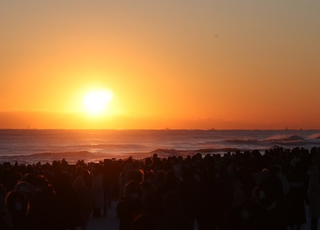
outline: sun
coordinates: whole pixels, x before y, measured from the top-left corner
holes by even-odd
[[[86,94],[84,97],[83,104],[84,102],[84,108],[85,112],[91,114],[95,115],[104,113],[106,110],[107,104],[110,103],[113,97],[113,93],[111,91],[107,90],[101,90],[97,91],[92,91]]]

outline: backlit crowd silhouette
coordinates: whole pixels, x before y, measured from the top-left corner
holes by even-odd
[[[0,230],[72,230],[79,229],[86,230],[90,218],[99,218],[103,215],[108,215],[108,208],[116,208],[117,216],[119,220],[119,230],[193,230],[196,225],[199,230],[225,230],[229,229],[246,230],[276,230],[299,229],[310,218],[312,230],[317,230],[320,213],[320,148],[315,147],[310,150],[299,148],[287,149],[277,147],[263,152],[257,150],[231,153],[222,155],[202,154],[198,153],[192,156],[183,157],[172,156],[160,159],[157,154],[142,160],[137,160],[131,157],[127,159],[107,159],[98,163],[87,163],[79,160],[75,166],[64,160],[43,164],[26,165],[15,163],[0,163]]]

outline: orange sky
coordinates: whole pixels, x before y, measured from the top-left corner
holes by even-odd
[[[209,1],[203,0],[152,1],[142,0],[137,1],[67,0],[28,0],[0,1],[0,128],[57,128],[159,129],[163,128],[271,129],[293,128],[320,129],[320,19],[320,2],[309,0],[258,1],[254,0]],[[98,116],[92,116],[83,111],[83,98],[87,92],[106,88],[114,93],[113,99],[107,106],[107,112]]]

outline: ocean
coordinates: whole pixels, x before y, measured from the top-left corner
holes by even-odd
[[[6,162],[27,164],[52,162],[54,160],[60,160],[65,159],[70,163],[74,163],[78,160],[83,160],[86,162],[96,162],[108,158],[128,158],[130,155],[134,158],[139,159],[151,156],[155,153],[160,157],[167,157],[171,155],[191,155],[199,152],[203,154],[223,154],[227,152],[250,150],[258,149],[263,153],[267,149],[279,146],[286,148],[302,147],[306,149],[310,149],[315,146],[320,148],[320,130],[35,130],[31,129],[19,130],[4,129],[0,131],[0,163]]]

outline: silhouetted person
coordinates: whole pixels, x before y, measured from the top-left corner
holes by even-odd
[[[50,182],[42,175],[38,175],[33,179],[32,184],[36,192],[30,203],[29,217],[32,222],[34,229],[40,230],[45,229],[52,230],[57,229],[60,225],[60,216],[59,205],[57,201],[56,192]]]
[[[29,211],[29,203],[27,198],[22,192],[16,191],[12,191],[7,194],[6,199],[6,204],[8,211],[11,215],[12,216],[12,220],[13,230],[25,230],[32,229],[31,223],[29,217],[28,219],[27,215]]]
[[[233,188],[233,184],[232,175],[228,174],[226,165],[222,164],[221,164],[218,171],[215,175],[214,183],[214,187],[213,191],[214,191],[213,197],[214,201],[213,205],[214,213],[212,217],[211,216],[211,221],[214,222],[214,226],[216,226],[219,221],[224,215],[231,207],[232,203],[234,189]],[[242,175],[243,170],[238,170],[237,173],[237,179],[241,190],[245,192],[246,181],[245,183],[243,178],[246,177]],[[245,179],[250,181],[250,177]],[[249,176],[249,175],[243,173],[247,176]]]
[[[6,192],[2,184],[0,182],[0,229],[2,229],[7,230],[8,228],[6,221],[8,215],[6,209],[5,200]]]
[[[308,177],[307,172],[304,168],[304,164],[303,159],[301,153],[299,149],[295,148],[292,152],[294,158],[290,162],[290,171],[288,175],[288,179],[290,186],[290,190],[287,196],[287,201],[289,205],[288,212],[288,225],[292,227],[295,226],[299,229],[302,224],[306,223],[306,214],[304,201],[306,196],[305,178]]]
[[[278,177],[274,176],[270,176],[262,180],[259,184],[254,190],[254,200],[258,203],[260,208],[255,211],[259,214],[255,216],[254,225],[253,229],[260,230],[266,230],[270,229],[279,230],[287,230],[285,216],[285,211],[283,191],[281,181]]]
[[[310,176],[309,183],[308,195],[309,197],[309,215],[311,219],[311,226],[310,230],[317,230],[318,228],[318,220],[320,217],[320,188],[319,173],[318,169],[314,166],[309,168],[308,175]]]
[[[73,183],[73,186],[78,195],[79,200],[80,204],[80,215],[82,220],[81,223],[82,223],[81,226],[82,230],[86,230],[87,228],[88,221],[93,209],[93,202],[91,190],[87,187],[85,185],[83,181],[82,177],[78,176]]]
[[[252,201],[251,197],[247,197],[246,193],[242,190],[236,190],[234,196],[234,198],[232,206],[225,214],[221,220],[218,225],[218,229],[221,230],[237,229],[238,230],[259,230],[257,227],[255,222],[260,219],[263,214],[264,216],[264,211],[262,207],[258,204]]]
[[[109,207],[110,208],[112,206],[112,202],[111,202],[114,195],[114,191],[116,188],[118,176],[119,176],[117,170],[115,159],[114,158],[112,159],[105,159],[104,162],[103,173],[104,193],[104,205],[103,209],[105,216],[107,213],[107,207]]]
[[[103,178],[101,170],[101,166],[99,164],[95,164],[93,172],[92,185],[91,190],[92,188],[93,200],[93,217],[95,217],[96,218],[101,216],[101,209],[103,208],[104,204],[104,197],[103,182]]]
[[[165,195],[163,199],[163,204],[162,202],[164,212],[160,219],[159,223],[160,227],[161,230],[193,230],[194,226],[193,219],[183,213],[182,212],[183,205],[182,202],[183,202],[178,192],[169,192],[169,193]]]
[[[64,172],[55,175],[54,179],[55,183],[56,193],[56,198],[58,206],[59,212],[59,219],[61,228],[64,229],[74,230],[77,227],[82,225],[83,221],[80,213],[81,207],[78,195],[76,191],[72,185],[68,174]]]
[[[20,191],[25,194],[28,199],[28,201],[31,201],[32,200],[34,196],[36,191],[35,191],[34,187],[27,182],[25,181],[21,181],[16,184],[18,185],[16,185],[14,190],[19,191]]]
[[[142,196],[142,189],[140,185],[137,181],[130,181],[130,182],[126,184],[124,191],[124,196],[120,198],[120,200],[117,206],[117,212],[119,220],[119,230],[127,230],[129,229],[132,222],[139,214],[142,214],[142,204],[141,200]]]

